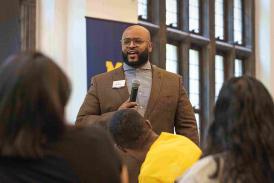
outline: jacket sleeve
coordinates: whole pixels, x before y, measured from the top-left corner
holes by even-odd
[[[179,82],[179,98],[178,102],[177,107],[175,118],[175,130],[177,134],[183,135],[187,137],[197,144],[198,146],[199,144],[199,138],[197,128],[197,126],[194,113],[192,106],[189,100],[185,90],[182,84],[182,77],[180,77]]]
[[[100,106],[100,102],[97,93],[97,87],[96,78],[92,78],[91,85],[87,93],[83,103],[78,113],[76,121],[76,125],[79,126],[84,126],[96,123],[101,125],[104,127],[106,126],[106,122],[111,118],[114,112],[109,112],[102,114],[101,111]]]

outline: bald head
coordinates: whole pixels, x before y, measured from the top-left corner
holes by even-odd
[[[140,67],[148,62],[149,62],[149,55],[152,51],[152,45],[151,41],[150,32],[145,27],[138,25],[133,25],[126,28],[123,33],[121,42],[122,44],[122,52],[124,63],[131,66],[136,68]]]
[[[134,32],[137,37],[141,37],[145,40],[147,41],[151,41],[150,33],[149,30],[142,26],[138,25],[134,25],[127,27],[124,31],[122,37],[122,39],[127,38],[127,36],[129,33]]]

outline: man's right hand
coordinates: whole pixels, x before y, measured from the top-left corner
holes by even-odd
[[[138,107],[136,106],[139,105],[135,102],[130,102],[129,99],[128,100],[121,104],[121,105],[118,109],[118,110],[132,108]]]

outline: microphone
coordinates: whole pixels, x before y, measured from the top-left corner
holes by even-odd
[[[137,95],[138,93],[138,89],[140,85],[140,81],[136,79],[133,79],[132,81],[132,85],[130,97],[130,102],[136,102]]]

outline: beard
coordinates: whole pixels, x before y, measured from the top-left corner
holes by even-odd
[[[139,60],[130,62],[128,59],[128,54],[123,52],[122,51],[122,55],[124,63],[126,63],[126,64],[135,68],[137,68],[143,65],[147,62],[149,57],[148,49],[147,47],[144,51],[138,54],[138,59]]]

